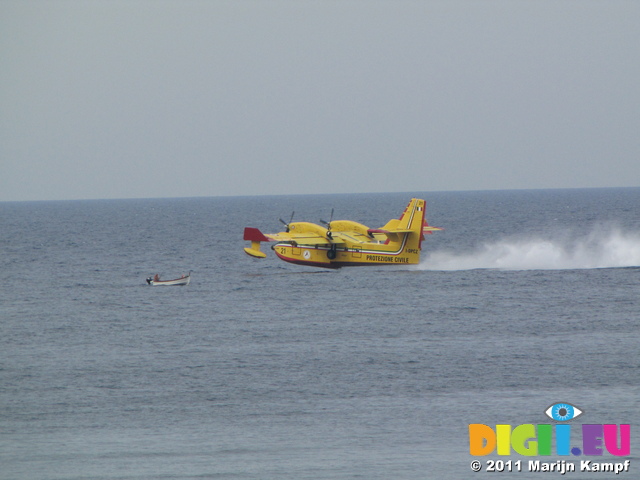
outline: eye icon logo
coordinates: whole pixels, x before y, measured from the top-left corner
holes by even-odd
[[[577,407],[571,404],[567,403],[557,403],[550,406],[546,409],[544,413],[553,420],[561,422],[567,422],[576,418],[581,415],[583,411]]]

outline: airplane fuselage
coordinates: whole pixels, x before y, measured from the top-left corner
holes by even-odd
[[[323,245],[305,245],[299,244],[293,245],[288,242],[283,242],[273,245],[272,249],[280,259],[295,264],[331,268],[338,268],[350,266],[385,265],[410,265],[419,263],[420,249],[405,249],[405,241],[394,244],[388,244],[373,242],[347,246]]]

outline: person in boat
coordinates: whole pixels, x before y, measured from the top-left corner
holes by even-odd
[[[159,274],[155,274],[153,280],[155,282],[159,282],[160,280]]]

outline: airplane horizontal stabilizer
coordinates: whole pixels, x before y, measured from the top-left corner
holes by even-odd
[[[369,229],[368,232],[373,233],[374,233],[394,234],[399,233],[410,233],[414,231],[410,229]]]

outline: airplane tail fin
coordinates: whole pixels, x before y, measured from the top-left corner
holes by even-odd
[[[434,231],[441,230],[441,228],[429,226],[425,218],[426,208],[426,201],[422,199],[413,198],[406,207],[400,219],[394,219],[388,222],[383,229],[393,233],[402,233],[407,234],[406,248],[417,249],[421,249],[421,244],[425,234],[430,234]]]
[[[408,204],[398,222],[397,229],[410,231],[416,233],[420,232],[424,223],[425,209],[426,202],[424,200],[413,198]]]

